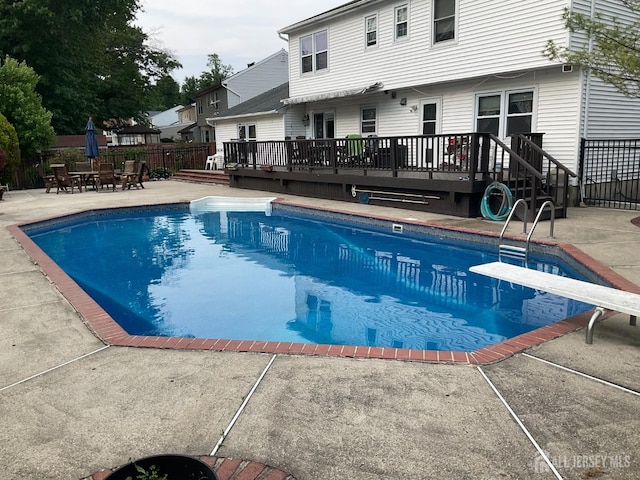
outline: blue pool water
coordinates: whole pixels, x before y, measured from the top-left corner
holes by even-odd
[[[130,334],[375,346],[421,349],[472,351],[590,309],[589,305],[469,273],[469,266],[497,260],[495,247],[425,236],[374,226],[367,230],[361,225],[275,211],[269,216],[259,212],[212,212],[192,214],[184,208],[161,211],[113,211],[108,215],[86,215],[40,227],[29,227],[25,232]],[[577,278],[583,278],[566,265],[535,258],[531,267]]]

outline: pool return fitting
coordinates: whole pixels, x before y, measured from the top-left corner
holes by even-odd
[[[358,196],[360,203],[368,204],[370,200],[379,200],[396,202],[420,204],[427,205],[429,204],[428,199],[441,200],[439,196],[406,193],[402,192],[382,191],[358,189],[356,185],[352,185],[351,192],[352,198]],[[405,197],[411,197],[409,198],[398,198],[379,196],[380,195],[391,195]]]

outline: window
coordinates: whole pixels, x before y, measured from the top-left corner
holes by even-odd
[[[433,28],[434,34],[434,43],[450,40],[455,38],[455,26],[456,0],[434,0],[433,6],[434,16],[434,24]]]
[[[516,133],[530,133],[532,130],[533,92],[528,92],[512,93],[508,95],[507,131],[507,136]]]
[[[375,134],[377,130],[376,119],[376,107],[369,107],[361,109],[361,134]]]
[[[373,15],[365,18],[366,45],[368,47],[375,46],[377,43],[377,15]]]
[[[326,69],[328,66],[328,40],[327,31],[321,31],[309,36],[301,37],[300,42],[301,68],[303,73],[311,72]]]
[[[534,95],[534,91],[523,91],[513,92],[503,93],[479,96],[477,108],[476,130],[479,132],[488,132],[498,136],[504,136],[505,138],[514,133],[531,133],[533,126],[533,115]]]
[[[437,133],[437,103],[423,103],[422,120],[422,135],[433,135]]]
[[[406,38],[408,34],[408,6],[406,5],[395,8],[395,40],[399,39]]]
[[[500,123],[500,113],[501,95],[491,95],[489,96],[482,96],[478,98],[478,109],[476,129],[479,132],[487,132],[498,136]]]
[[[197,112],[198,114],[202,114],[203,112],[203,102],[202,98],[197,101]]]
[[[238,139],[241,140],[254,141],[257,139],[256,134],[256,124],[238,124]]]
[[[219,108],[219,99],[218,92],[213,92],[210,96],[210,106],[211,106],[216,110],[220,109]]]

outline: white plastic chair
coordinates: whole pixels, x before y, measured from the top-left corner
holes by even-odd
[[[215,168],[214,160],[214,156],[207,156],[206,162],[205,165],[205,170],[214,170]]]

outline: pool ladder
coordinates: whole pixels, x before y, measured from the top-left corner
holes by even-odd
[[[500,234],[499,241],[499,259],[501,262],[503,257],[515,259],[525,262],[528,260],[529,247],[531,238],[544,210],[547,205],[550,209],[550,229],[549,238],[553,238],[554,231],[555,209],[554,203],[550,200],[545,201],[540,208],[531,227],[531,230],[527,233],[527,228],[528,208],[524,199],[518,199],[514,204],[504,225]],[[526,239],[524,247],[516,245],[504,243],[504,235],[511,220],[519,204],[523,206],[523,229],[522,233],[527,235]]]

